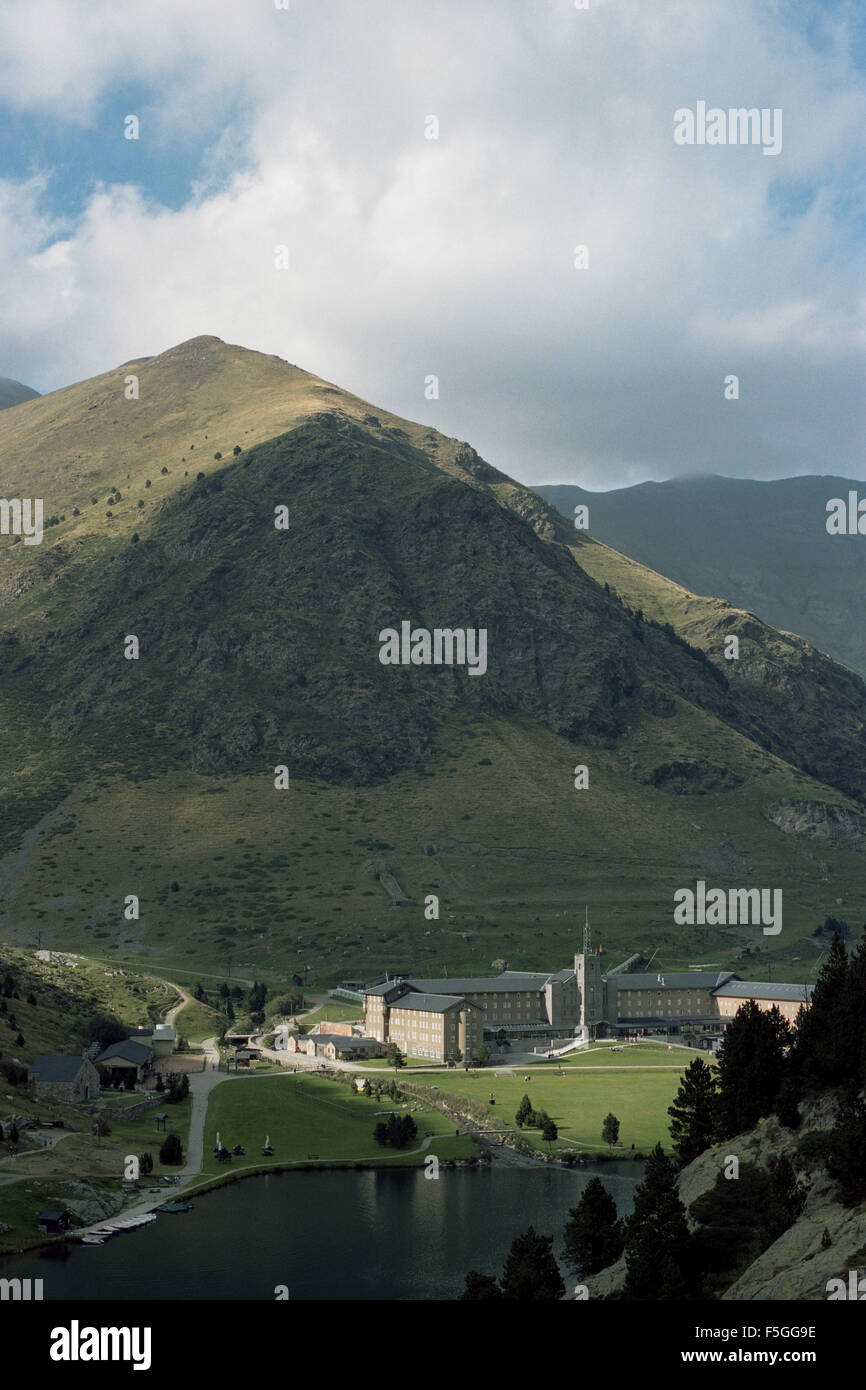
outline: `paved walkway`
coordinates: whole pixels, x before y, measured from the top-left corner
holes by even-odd
[[[228,1079],[227,1074],[218,1070],[219,1058],[215,1036],[203,1041],[202,1046],[205,1056],[205,1071],[190,1075],[190,1092],[192,1103],[186,1153],[186,1162],[180,1172],[182,1181],[198,1174],[203,1163],[203,1143],[204,1129],[210,1093],[218,1085]]]

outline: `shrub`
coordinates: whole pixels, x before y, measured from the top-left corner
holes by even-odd
[[[179,1135],[170,1132],[166,1137],[160,1149],[160,1163],[166,1166],[180,1166],[183,1162],[182,1144]]]

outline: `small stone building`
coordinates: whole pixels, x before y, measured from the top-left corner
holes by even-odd
[[[99,1075],[93,1063],[86,1056],[71,1056],[59,1054],[43,1054],[36,1057],[28,1068],[28,1087],[36,1099],[74,1104],[97,1098],[100,1093]]]
[[[96,1059],[96,1064],[109,1070],[113,1079],[124,1079],[129,1072],[133,1072],[136,1082],[140,1081],[151,1067],[153,1058],[153,1048],[148,1044],[129,1039],[110,1045]]]

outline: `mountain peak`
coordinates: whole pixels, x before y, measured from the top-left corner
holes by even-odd
[[[41,393],[15,379],[0,377],[0,410],[4,410],[28,400],[38,398]]]

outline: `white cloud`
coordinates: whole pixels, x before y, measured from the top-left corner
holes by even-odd
[[[493,463],[531,482],[576,479],[594,487],[703,468],[762,476],[810,469],[860,473],[863,250],[838,208],[855,187],[865,99],[840,32],[818,53],[757,0],[599,3],[580,13],[566,4],[478,3],[294,0],[288,13],[221,0],[160,0],[145,9],[71,0],[35,7],[8,0],[0,17],[0,75],[6,100],[20,109],[98,122],[101,96],[126,79],[156,83],[158,138],[185,135],[196,121],[212,142],[211,157],[196,195],[178,212],[162,208],[131,187],[101,188],[54,246],[35,186],[0,185],[0,303],[8,347],[0,370],[46,389],[205,332],[283,356],[390,408],[471,440]],[[784,151],[771,160],[752,148],[679,148],[672,143],[673,111],[699,99],[725,106],[783,107]],[[772,208],[768,190],[775,179],[822,184],[810,211],[786,226]],[[732,370],[741,376],[741,402],[723,403],[722,378]],[[440,401],[425,402],[422,379],[432,371],[442,379]],[[244,136],[225,128],[225,109],[241,102]],[[289,244],[292,270],[274,270],[273,247]],[[572,268],[576,243],[590,246],[590,270]],[[440,141],[423,139],[428,114],[441,120]]]

